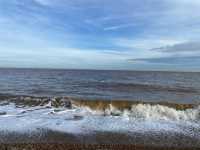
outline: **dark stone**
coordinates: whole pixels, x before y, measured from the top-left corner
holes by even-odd
[[[8,113],[4,112],[0,112],[0,117],[2,115],[6,115]]]
[[[79,120],[83,119],[83,116],[75,115],[74,118],[74,120]]]
[[[9,105],[9,102],[3,101],[5,102],[1,102],[0,105],[1,106]]]

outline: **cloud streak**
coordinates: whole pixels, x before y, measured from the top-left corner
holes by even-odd
[[[175,66],[180,65],[186,66],[190,65],[188,66],[199,64],[200,62],[200,56],[190,56],[180,57],[170,56],[172,57],[168,57],[152,58],[143,58],[135,59],[131,59],[128,61],[139,62],[145,63],[158,64],[173,65]]]
[[[133,27],[136,25],[133,23],[129,24],[124,24],[113,26],[106,27],[105,26],[104,31],[116,30],[129,27]]]

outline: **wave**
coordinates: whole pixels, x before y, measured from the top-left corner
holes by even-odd
[[[85,106],[90,108],[94,110],[104,110],[110,107],[110,105],[120,110],[126,109],[131,110],[132,106],[132,105],[143,104],[148,104],[153,106],[156,105],[160,105],[165,106],[176,109],[177,110],[183,110],[190,109],[195,107],[200,104],[191,104],[173,103],[164,101],[156,102],[149,102],[130,100],[132,101],[122,100],[107,100],[87,99],[82,98],[64,97],[42,97],[30,96],[18,95],[0,94],[0,106],[1,104],[1,103],[10,102],[12,102],[16,104],[16,105],[27,106],[41,106],[51,103],[52,106],[57,107],[66,107],[70,108],[73,106],[71,105],[81,106]]]
[[[0,106],[4,105],[8,105],[10,103],[14,103],[18,107],[34,107],[38,106],[46,109],[51,108],[64,108],[66,111],[74,109],[76,110],[80,110],[80,114],[77,116],[86,115],[90,115],[113,116],[121,116],[125,118],[139,119],[148,120],[158,120],[181,121],[200,121],[200,105],[190,104],[182,104],[162,102],[156,103],[147,102],[131,101],[117,101],[111,100],[113,101],[97,100],[87,100],[77,99],[66,97],[56,97],[52,98],[44,97],[37,97],[21,96],[9,97],[5,100],[0,101]],[[59,111],[54,113],[60,113]]]
[[[152,120],[151,119],[155,120],[159,120],[186,121],[199,121],[200,119],[200,107],[199,105],[187,104],[176,104],[163,102],[157,103],[132,102],[130,101],[87,101],[82,100],[80,101],[72,101],[73,105],[79,107],[86,109],[93,114],[98,114],[107,116],[121,116],[138,119]]]
[[[126,109],[121,110],[116,108],[110,104],[110,107],[105,109],[106,110],[95,110],[88,107],[82,107],[82,108],[91,113],[96,115],[113,116],[120,116],[128,118],[136,119],[151,120],[157,120],[176,121],[200,121],[200,108],[199,106],[195,108],[191,109],[181,110],[176,110],[176,109],[161,105],[157,104],[157,105],[144,104],[140,104],[132,105],[130,110]]]

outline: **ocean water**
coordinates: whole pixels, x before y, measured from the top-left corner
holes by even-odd
[[[42,133],[41,129],[52,130],[52,131],[76,135],[77,139],[90,136],[91,143],[109,143],[118,144],[118,142],[108,139],[107,136],[121,134],[128,136],[128,138],[117,137],[119,142],[125,144],[143,144],[160,146],[191,147],[195,147],[200,148],[200,73],[157,72],[116,71],[68,70],[52,70],[30,69],[0,69],[0,143],[6,141],[15,134],[20,134],[24,135],[29,132],[30,141],[33,134],[41,137]],[[104,140],[100,142],[98,138],[92,136],[100,133],[100,137],[107,135]]]
[[[67,96],[94,99],[122,100],[151,101],[155,102],[162,101],[167,101],[177,103],[196,103],[200,102],[200,73],[166,72],[149,72],[127,71],[115,71],[81,70],[53,70],[31,69],[0,69],[0,94],[22,95],[33,96]]]

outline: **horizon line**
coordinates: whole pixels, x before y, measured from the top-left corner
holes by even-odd
[[[73,70],[71,71],[75,70],[73,71],[83,70],[88,71],[86,70],[91,71],[123,71],[138,72],[172,72],[177,73],[175,72],[179,73],[183,72],[184,73],[200,73],[200,71],[184,70],[169,70],[151,69],[153,70],[149,69],[150,70],[144,69],[140,69],[142,70],[136,69],[101,69],[85,68],[52,68],[36,67],[0,67],[0,69],[17,69],[21,70],[19,69],[28,70]]]

